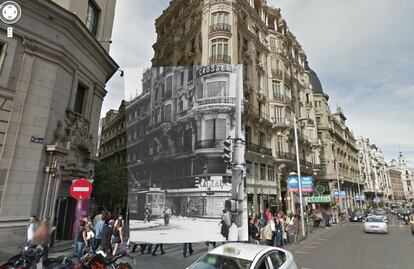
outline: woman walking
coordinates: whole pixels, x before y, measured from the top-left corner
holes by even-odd
[[[123,240],[122,221],[118,221],[115,226],[114,228],[113,237],[112,241],[113,249],[112,255],[116,255],[118,249],[122,243],[123,241]]]
[[[80,222],[80,226],[77,234],[75,250],[75,255],[80,258],[83,256],[83,252],[86,246],[87,247],[88,247],[87,232],[85,228],[86,224],[84,220],[81,220]]]
[[[45,218],[44,218],[36,230],[33,236],[32,244],[34,244],[41,247],[43,251],[42,261],[44,262],[48,257],[49,249],[50,237],[53,232],[55,228],[51,228],[49,219]]]
[[[264,228],[263,233],[263,238],[265,239],[266,243],[266,245],[271,246],[272,246],[272,234],[273,236],[272,229],[272,221],[271,219],[266,221],[268,222]]]

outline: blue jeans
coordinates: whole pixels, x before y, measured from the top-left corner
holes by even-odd
[[[85,246],[85,243],[83,242],[76,242],[76,248],[75,255],[79,257],[80,259],[83,255],[83,250]]]

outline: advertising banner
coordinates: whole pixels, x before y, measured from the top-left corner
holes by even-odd
[[[311,176],[302,176],[301,178],[302,192],[313,192],[313,177]],[[299,192],[299,184],[298,177],[296,176],[288,176],[288,190],[291,191],[295,192]]]

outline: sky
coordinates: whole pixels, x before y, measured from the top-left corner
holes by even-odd
[[[406,0],[267,0],[268,5],[280,8],[290,30],[294,34],[306,53],[310,65],[317,73],[323,86],[324,91],[330,98],[331,111],[335,110],[337,105],[341,106],[348,119],[347,124],[356,137],[363,136],[382,149],[387,161],[398,156],[399,149],[414,162],[414,15],[414,1]],[[171,0],[118,0],[117,5],[112,38],[111,55],[126,72],[129,81],[130,75],[136,72],[138,80],[140,67],[150,67],[153,54],[152,46],[156,40],[154,23],[156,19],[168,5]],[[107,85],[108,93],[104,101],[102,115],[111,108],[117,108],[124,97],[124,82],[118,72]],[[130,98],[135,89],[129,89],[126,99]],[[125,85],[132,85],[130,81]]]

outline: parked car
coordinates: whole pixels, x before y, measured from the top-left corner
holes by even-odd
[[[369,216],[364,222],[364,231],[367,233],[388,233],[388,226],[383,217],[379,216]]]
[[[414,235],[414,215],[410,215],[410,226],[412,234]]]
[[[365,216],[362,212],[356,211],[355,211],[351,213],[349,217],[349,221],[352,222],[362,222],[364,220]]]
[[[199,259],[189,267],[186,269],[212,269],[221,268],[244,269],[256,269],[260,268],[277,269],[296,269],[298,268],[291,253],[285,249],[268,246],[243,243],[229,243],[217,247],[206,254]]]

